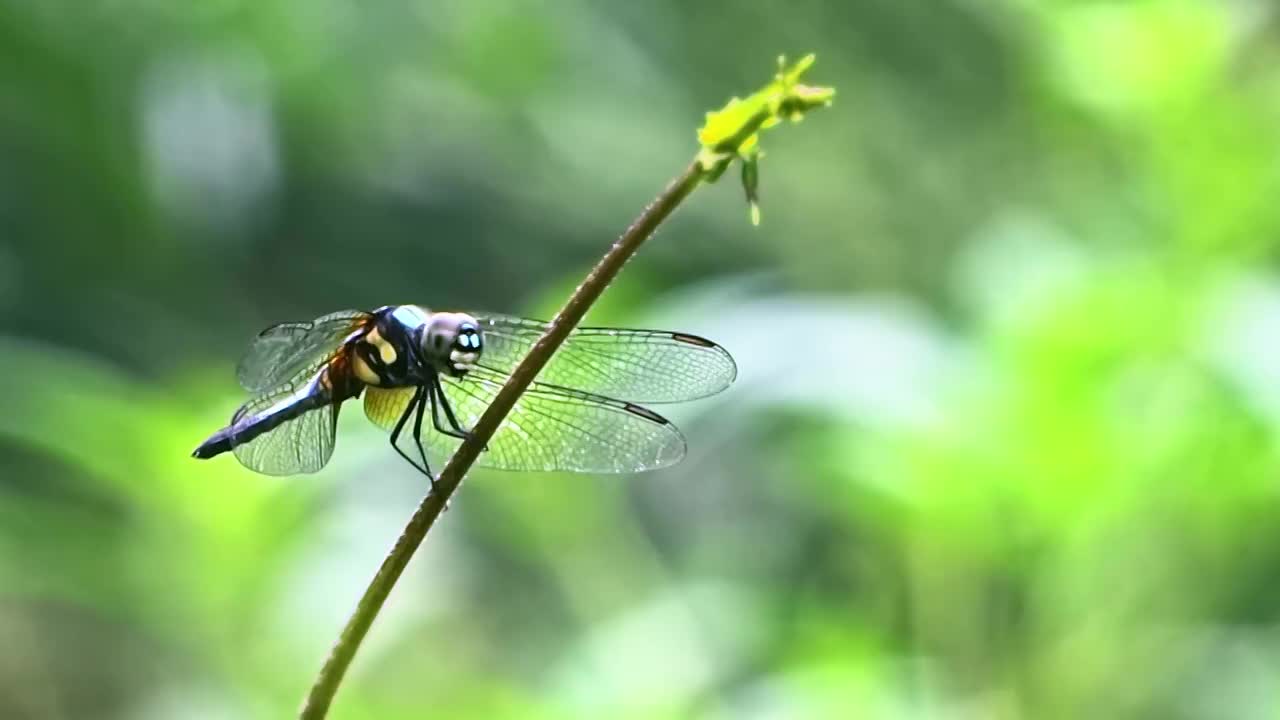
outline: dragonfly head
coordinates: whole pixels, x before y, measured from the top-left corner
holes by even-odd
[[[438,368],[454,376],[462,376],[472,369],[482,354],[483,342],[479,324],[475,318],[463,313],[439,312],[432,315],[421,336],[422,354]]]

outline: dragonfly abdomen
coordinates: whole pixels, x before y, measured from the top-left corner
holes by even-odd
[[[319,383],[313,383],[305,393],[296,393],[283,399],[266,410],[247,417],[241,417],[246,404],[233,416],[231,424],[216,432],[195,449],[193,457],[207,459],[247,443],[308,411],[314,410],[334,401],[331,389]]]

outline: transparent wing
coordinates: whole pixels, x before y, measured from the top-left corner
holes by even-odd
[[[632,473],[669,466],[680,460],[685,452],[685,439],[678,429],[664,418],[643,407],[571,389],[553,388],[535,382],[512,410],[477,461],[478,466],[505,470],[607,473]],[[441,377],[444,392],[462,427],[472,428],[505,381],[505,377],[476,369],[462,379]],[[413,400],[414,388],[389,390],[369,388],[365,403],[366,415],[382,428],[391,430]],[[422,443],[434,470],[438,471],[462,441],[435,431],[428,406],[422,429]],[[416,456],[410,427],[400,436],[400,448],[411,456]]]
[[[576,390],[554,388],[535,382],[514,407],[479,459],[481,466],[511,470],[629,473],[665,467],[679,461],[685,453],[685,440],[677,428],[664,418],[642,407]],[[504,383],[505,377],[475,369],[463,379],[441,378],[445,393],[461,425],[471,429]],[[424,433],[424,444],[439,457],[449,456],[461,441],[437,432]]]
[[[382,388],[370,386],[365,389],[364,410],[368,419],[376,425],[387,431],[391,431],[404,413],[416,392],[417,388],[413,387],[401,388]]]
[[[247,468],[267,475],[288,475],[317,472],[327,464],[334,450],[339,404],[329,404],[304,412],[246,443],[235,446],[233,451],[239,461]],[[261,414],[278,411],[301,398],[291,383],[274,392],[259,396],[242,406],[232,418],[233,425]]]
[[[368,313],[355,310],[345,310],[326,315],[309,322],[288,322],[275,325],[261,332],[254,340],[237,367],[237,378],[242,387],[251,392],[257,393],[270,390],[323,363],[338,346],[369,317]]]
[[[664,331],[587,327],[574,330],[537,378],[544,383],[620,399],[649,403],[679,402],[709,396],[727,388],[736,377],[736,365],[727,351],[713,342],[694,335]],[[513,369],[547,328],[547,322],[487,313],[472,313],[480,322],[484,340],[480,366],[506,375]]]

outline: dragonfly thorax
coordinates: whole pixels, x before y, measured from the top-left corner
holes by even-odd
[[[478,323],[474,317],[462,313],[436,312],[414,305],[381,307],[376,313],[377,320],[355,345],[356,375],[366,384],[385,387],[399,387],[421,385],[437,374],[461,377],[474,367],[481,354],[483,342]]]

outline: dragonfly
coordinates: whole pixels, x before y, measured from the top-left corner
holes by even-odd
[[[549,327],[544,321],[491,313],[432,311],[420,305],[397,305],[369,311],[344,310],[304,322],[285,322],[265,329],[253,341],[237,368],[238,383],[252,395],[223,427],[198,446],[192,455],[203,460],[230,451],[246,468],[272,476],[317,472],[328,463],[335,447],[339,410],[346,401],[362,397],[365,416],[375,425],[390,432],[390,443],[397,453],[433,481],[432,467],[438,467],[467,436],[515,367]],[[686,439],[675,425],[644,405],[689,401],[713,395],[727,388],[736,377],[736,364],[725,348],[703,337],[680,332],[584,326],[573,331],[512,409],[477,461],[478,466],[505,470],[628,473],[658,469],[677,463],[686,453]]]

